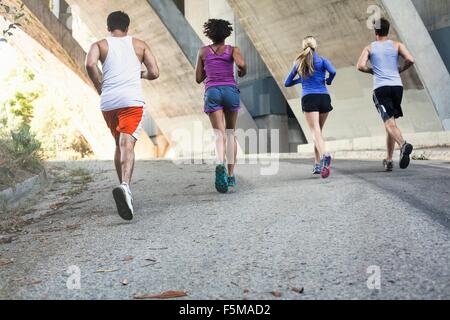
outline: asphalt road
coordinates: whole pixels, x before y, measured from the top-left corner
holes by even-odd
[[[0,299],[132,299],[136,295],[155,294],[171,290],[186,291],[187,299],[450,299],[450,163],[414,162],[408,170],[384,173],[379,162],[337,161],[330,180],[323,180],[311,175],[312,166],[309,161],[290,160],[281,162],[278,175],[262,177],[259,165],[241,165],[238,170],[239,191],[233,194],[221,195],[216,193],[213,186],[213,167],[206,165],[178,166],[170,162],[141,162],[136,165],[134,191],[137,216],[132,223],[122,221],[116,213],[111,192],[117,181],[111,163],[105,162],[67,164],[68,168],[87,167],[95,178],[80,195],[62,199],[61,194],[67,183],[60,179],[37,199],[37,204],[26,213],[26,217],[36,217],[35,221],[20,228],[11,243],[0,244]],[[71,265],[79,268],[81,289],[67,289],[68,269]],[[380,270],[380,291],[367,285],[368,271]],[[304,293],[295,292],[293,288],[304,288]]]

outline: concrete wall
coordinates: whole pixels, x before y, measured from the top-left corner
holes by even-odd
[[[448,27],[450,26],[450,1],[446,0],[412,0],[415,7],[422,19],[424,24],[428,31],[432,31]]]
[[[199,35],[207,45],[211,41],[202,35],[204,22],[211,18],[218,18],[230,21],[233,25],[234,31],[231,37],[227,39],[227,43],[239,47],[245,58],[248,69],[248,74],[243,78],[237,78],[241,92],[241,98],[253,118],[260,129],[276,129],[280,131],[281,141],[280,147],[282,152],[289,152],[288,126],[287,103],[273,78],[260,56],[258,52],[242,27],[228,3],[224,0],[185,0],[185,6],[186,18]],[[296,129],[301,130],[298,125]],[[298,141],[299,144],[305,141]],[[299,136],[304,136],[301,132]]]
[[[21,1],[13,0],[6,0],[11,4],[19,5],[25,3],[28,23],[23,24],[21,28],[23,30],[57,57],[89,85],[91,85],[90,81],[84,68],[84,63],[86,55],[84,50],[72,36],[70,31],[62,24],[58,21],[57,17],[53,15],[48,6],[48,1],[42,0],[25,0]]]
[[[418,12],[413,3],[409,0],[382,0],[389,13],[403,42],[406,44],[416,60],[416,67],[424,85],[431,98],[443,126],[446,130],[450,130],[450,76],[440,55]]]
[[[449,72],[450,72],[450,1],[446,0],[412,0],[414,5],[422,19],[434,42]]]
[[[197,62],[197,57],[198,51],[203,45],[201,38],[196,33],[180,10],[180,6],[184,10],[186,7],[183,1],[174,2],[165,0],[148,0],[149,4],[158,15],[179,46],[182,52],[189,61],[193,69]],[[241,103],[242,108],[238,118],[237,125],[238,128],[246,130],[258,130],[257,126],[247,109],[245,104]],[[192,80],[192,86],[199,87],[204,85],[199,85]]]
[[[335,110],[331,116],[324,133],[328,140],[337,140],[358,137],[379,136],[384,134],[384,129],[372,102],[372,77],[358,73],[355,65],[363,48],[374,39],[374,33],[365,26],[369,16],[367,10],[370,5],[376,4],[382,8],[381,1],[363,0],[339,0],[335,1],[317,0],[287,0],[283,1],[269,0],[227,0],[273,76],[287,99],[303,128],[307,127],[301,112],[300,100],[301,88],[284,89],[284,81],[292,66],[295,58],[301,50],[301,40],[308,35],[313,35],[319,40],[319,53],[332,61],[339,71],[334,86],[330,88]],[[400,125],[406,133],[443,130],[434,106],[414,69],[404,74],[405,94],[404,106],[406,117],[400,120]],[[312,141],[309,132],[305,130],[308,140]],[[397,39],[397,33],[393,30],[392,38]]]

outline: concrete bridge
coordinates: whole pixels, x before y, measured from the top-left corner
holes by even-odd
[[[282,83],[300,49],[303,35],[312,34],[318,38],[320,53],[332,60],[338,69],[338,78],[331,90],[335,110],[324,134],[330,142],[360,138],[378,138],[385,135],[371,100],[372,78],[356,71],[355,64],[363,47],[373,40],[373,31],[367,28],[366,23],[372,13],[367,8],[376,4],[383,14],[394,22],[393,38],[405,42],[417,59],[417,67],[404,74],[405,92],[404,104],[406,117],[399,121],[405,133],[409,135],[441,132],[450,129],[450,77],[447,69],[450,49],[444,44],[449,31],[449,10],[447,1],[408,0],[404,1],[359,0],[347,1],[286,0],[281,2],[273,0],[186,0],[182,1],[136,0],[125,2],[117,0],[100,1],[70,0],[57,6],[63,11],[59,21],[51,12],[46,1],[23,0],[26,6],[29,19],[23,30],[41,46],[68,68],[74,77],[68,81],[83,82],[79,87],[87,93],[73,93],[74,96],[83,97],[76,112],[84,124],[83,132],[98,153],[107,154],[101,147],[107,135],[99,114],[92,117],[90,113],[97,98],[90,88],[83,66],[85,53],[92,42],[107,35],[105,23],[107,13],[116,10],[124,10],[132,17],[131,33],[152,45],[161,67],[161,79],[143,84],[151,118],[145,128],[150,138],[140,143],[143,154],[162,157],[173,148],[189,149],[194,154],[208,154],[213,151],[201,141],[195,141],[188,147],[173,141],[173,134],[181,130],[195,136],[195,124],[203,128],[210,128],[209,122],[202,112],[203,88],[195,83],[193,65],[196,51],[206,40],[201,33],[201,24],[210,17],[222,17],[234,22],[236,31],[230,42],[243,48],[249,59],[251,73],[249,81],[241,83],[244,111],[240,117],[239,126],[244,129],[276,129],[280,130],[281,152],[295,152],[298,146],[311,141],[300,107],[300,89],[285,89]],[[20,3],[20,0],[7,0],[12,3]]]

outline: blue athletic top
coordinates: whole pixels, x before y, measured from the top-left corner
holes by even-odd
[[[385,86],[402,86],[402,82],[398,67],[399,55],[397,48],[394,46],[394,42],[391,40],[383,41],[377,41],[372,43],[370,53],[370,59],[372,66],[374,74],[374,89],[376,89]]]
[[[293,68],[285,82],[285,87],[291,87],[301,83],[303,88],[302,97],[311,94],[329,94],[326,84],[331,85],[336,75],[336,70],[330,61],[320,56],[314,51],[314,68],[315,72],[310,76],[304,79],[298,74],[298,67],[296,64]],[[328,79],[326,79],[326,72],[330,73]],[[299,77],[296,79],[297,75]]]

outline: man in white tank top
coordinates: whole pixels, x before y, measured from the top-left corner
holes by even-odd
[[[402,43],[393,41],[388,38],[390,27],[390,22],[383,18],[375,22],[375,27],[376,41],[366,47],[363,51],[357,65],[359,71],[374,75],[374,92],[373,97],[376,107],[384,122],[387,134],[387,157],[383,162],[386,171],[393,171],[393,156],[396,142],[401,148],[400,163],[399,165],[401,169],[406,169],[410,163],[410,156],[413,150],[413,146],[405,141],[400,130],[397,125],[396,119],[402,117],[403,113],[401,105],[403,94],[403,86],[400,74],[413,66],[414,60],[412,56]],[[404,64],[399,67],[399,57],[404,58]],[[370,60],[372,66],[367,66]]]
[[[141,79],[154,80],[159,77],[159,71],[156,60],[152,53],[150,48],[145,42],[128,36],[128,30],[130,23],[130,18],[126,13],[118,11],[108,15],[107,24],[111,36],[97,42],[92,45],[87,57],[86,66],[88,74],[101,98],[101,108],[106,122],[111,131],[116,143],[115,162],[116,169],[121,185],[113,190],[113,194],[120,216],[126,220],[132,220],[134,214],[132,197],[130,186],[135,161],[134,146],[141,132],[143,119],[145,114],[143,94],[141,84]],[[147,71],[140,71],[143,63]],[[102,65],[102,72],[98,66],[99,60]]]

